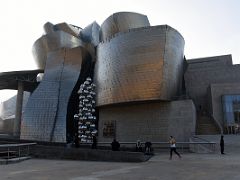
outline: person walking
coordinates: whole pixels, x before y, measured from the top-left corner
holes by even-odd
[[[169,158],[171,161],[172,157],[172,153],[174,150],[174,153],[178,155],[179,158],[181,158],[181,155],[177,152],[176,147],[176,141],[173,136],[170,136],[170,141],[169,139],[170,147],[170,158]]]
[[[221,134],[220,145],[221,154],[225,154],[224,151],[224,138],[223,140],[224,136],[222,135]]]

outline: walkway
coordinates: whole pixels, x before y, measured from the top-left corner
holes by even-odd
[[[224,180],[228,179],[235,180],[240,180],[240,175],[239,171],[240,167],[240,155],[236,154],[237,153],[223,155],[217,154],[204,154],[184,153],[181,160],[176,157],[178,156],[173,156],[173,160],[169,160],[167,153],[155,155],[150,161],[142,163],[125,163],[84,161],[73,161],[51,160],[32,159],[15,164],[4,165],[0,166],[1,180],[11,179],[16,180],[24,180],[28,179],[35,180],[43,180],[47,179],[56,180],[126,180],[147,180],[145,179],[154,180],[172,180],[176,179],[181,180],[203,180],[201,179],[210,180]]]

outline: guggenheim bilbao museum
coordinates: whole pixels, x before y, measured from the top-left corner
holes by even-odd
[[[119,141],[130,142],[138,140],[145,141],[166,141],[171,134],[179,141],[188,141],[194,134],[208,134],[235,133],[235,127],[240,123],[240,65],[233,65],[231,55],[227,55],[193,59],[186,59],[184,55],[184,38],[178,31],[167,25],[151,26],[146,15],[129,12],[119,12],[108,17],[100,26],[95,22],[84,28],[64,23],[54,25],[48,22],[44,26],[44,35],[37,39],[33,46],[33,56],[38,66],[38,70],[0,73],[1,89],[18,89],[15,120],[12,126],[12,134],[22,139],[52,142],[69,142],[77,137],[80,142],[91,142],[94,135],[101,142],[108,142],[115,138]],[[6,84],[6,78],[19,76],[31,75],[33,80],[30,84],[27,78],[16,78],[11,87],[9,80]],[[23,91],[32,92],[26,104],[22,109]]]

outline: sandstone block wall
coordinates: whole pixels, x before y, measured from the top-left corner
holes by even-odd
[[[175,136],[178,141],[188,141],[190,136],[195,133],[195,124],[196,120],[195,113],[195,108],[193,102],[190,100],[181,100],[183,101],[161,102],[151,102],[140,104],[125,105],[110,107],[103,107],[99,108],[99,131],[98,140],[101,142],[108,141],[112,141],[113,137],[107,137],[103,135],[107,123],[113,122],[115,130],[115,136],[118,141],[133,142],[138,140],[145,141],[149,140],[152,141],[167,141],[169,136],[171,135]]]
[[[211,84],[210,88],[211,100],[212,113],[214,118],[219,121],[223,128],[224,126],[224,118],[222,100],[222,96],[225,95],[240,95],[240,83],[225,83],[221,84]]]
[[[240,83],[240,77],[239,79],[240,71],[240,65],[232,65],[232,59],[231,55],[223,55],[225,56],[220,56],[204,58],[189,60],[187,60],[188,65],[187,70],[184,76],[185,80],[186,90],[189,96],[194,102],[196,106],[197,110],[207,111],[209,114],[210,108],[209,110],[210,103],[207,91],[211,84],[232,83]]]

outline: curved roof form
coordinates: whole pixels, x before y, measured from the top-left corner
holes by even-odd
[[[119,13],[115,13],[108,17],[102,24],[100,30],[100,41],[105,41],[113,37],[116,33],[120,32],[124,32],[130,30],[128,29],[143,27],[150,26],[147,16],[142,14],[130,12],[117,12]]]
[[[24,91],[28,91],[31,92],[35,89],[38,84],[36,78],[39,73],[43,73],[43,70],[28,70],[24,71],[18,71],[4,72],[0,73],[0,90],[7,89],[17,90],[18,88],[18,81],[22,81],[24,84]]]
[[[92,23],[83,29],[81,30],[80,35],[81,39],[85,42],[93,44],[95,46],[97,46],[99,43],[99,32],[100,26],[95,22]]]
[[[33,55],[37,65],[39,69],[44,69],[46,63],[47,55],[49,52],[57,50],[61,48],[72,48],[80,46],[83,46],[83,42],[79,39],[74,36],[63,31],[57,31],[44,35],[35,42],[32,49]]]
[[[80,38],[80,34],[81,28],[66,23],[62,23],[54,25],[49,22],[47,22],[44,26],[44,30],[46,34],[41,37],[37,40],[35,42],[33,46],[32,51],[34,58],[38,68],[43,70],[45,67],[48,54],[49,53],[58,50],[62,48],[66,48],[69,49],[79,47],[79,46],[84,48],[90,53],[92,57],[95,57],[94,45],[88,42],[83,42],[85,41]],[[86,30],[87,32],[88,30],[91,35],[91,37],[96,44],[98,43],[98,36],[93,38],[92,35],[93,28],[94,30],[94,37],[96,33],[96,30],[98,34],[99,29],[98,25],[93,23],[91,27]]]
[[[75,26],[65,23],[65,22],[54,25],[52,23],[48,22],[44,24],[44,30],[46,34],[48,34],[56,31],[60,31],[60,30],[67,33],[72,35],[73,36],[78,37],[81,28],[79,26],[78,28]]]
[[[124,103],[153,100],[160,100],[167,101],[178,95],[179,90],[181,89],[182,79],[184,40],[179,32],[167,25],[162,25],[160,26],[152,26],[132,29],[126,32],[119,33],[109,40],[110,41],[99,43],[97,51],[97,58],[94,76],[97,89],[97,106],[101,106]]]

